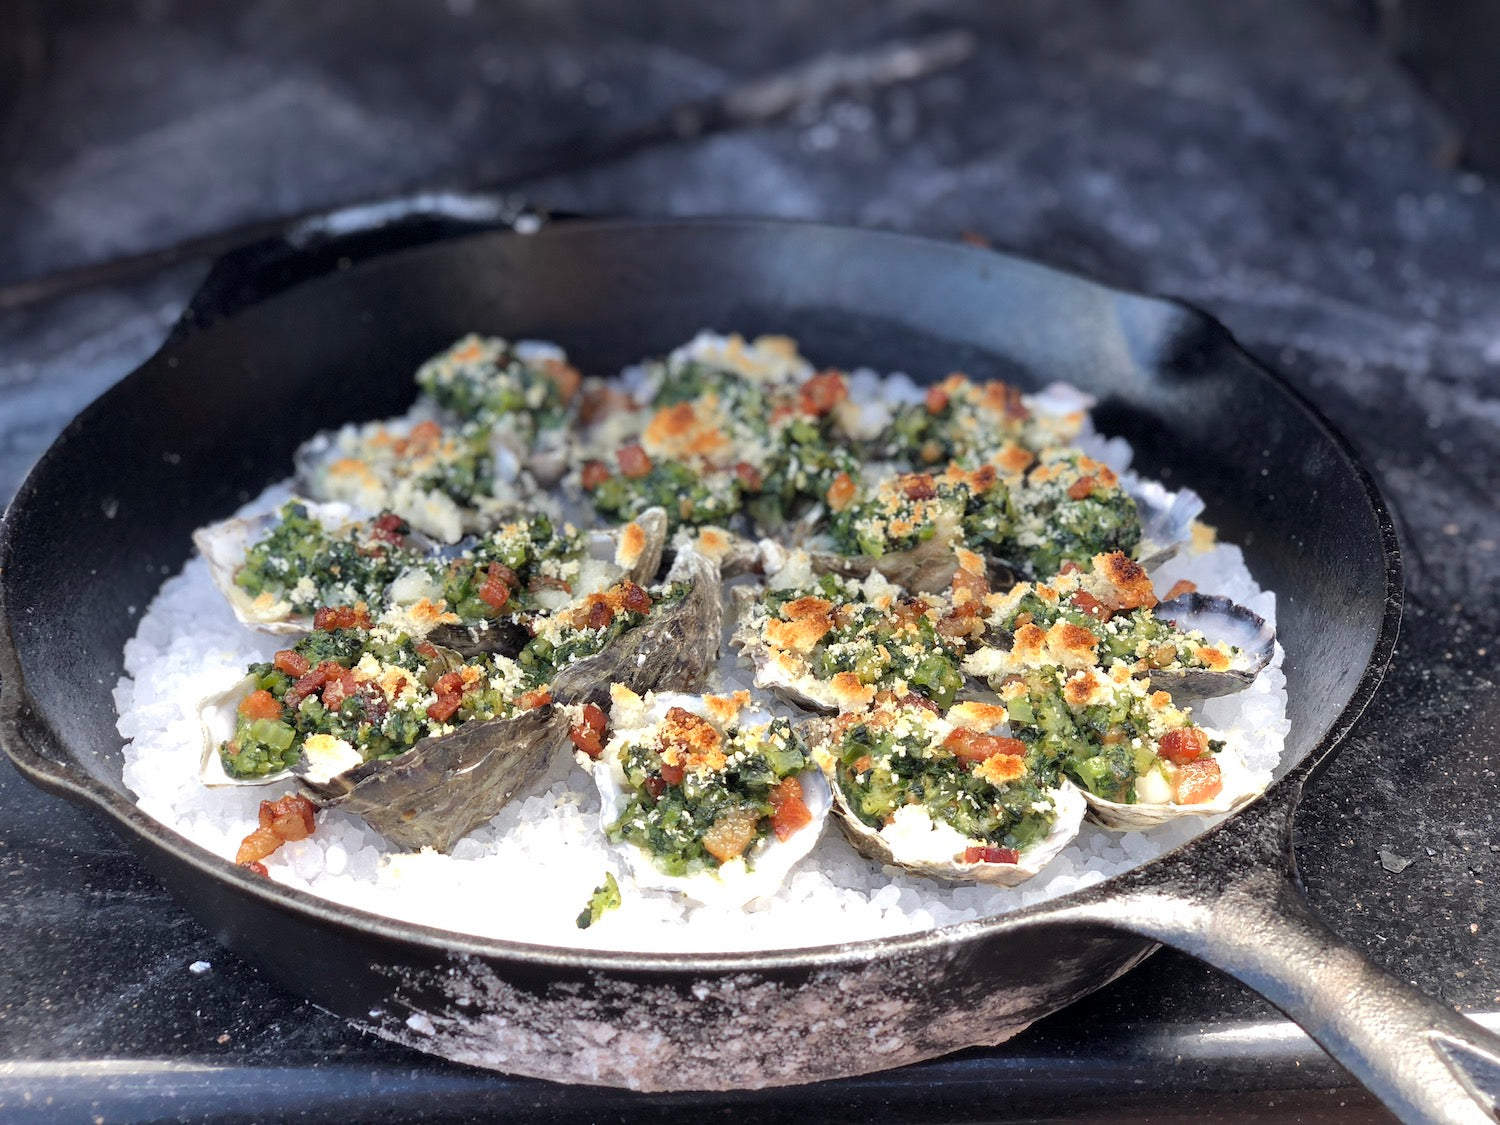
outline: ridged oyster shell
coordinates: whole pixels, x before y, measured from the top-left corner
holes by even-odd
[[[821,834],[831,806],[831,795],[821,771],[811,766],[797,775],[812,821],[783,841],[770,834],[751,849],[749,854],[724,864],[716,870],[678,877],[661,871],[647,852],[626,842],[618,846],[638,887],[677,893],[704,905],[736,907],[773,893],[785,880],[792,867],[812,850]],[[590,768],[601,800],[600,825],[604,832],[619,820],[631,799],[617,755],[627,740],[660,723],[674,706],[714,721],[722,729],[770,721],[771,714],[757,709],[739,709],[727,723],[722,717],[738,702],[729,697],[711,697],[671,692],[642,695],[616,689],[612,694],[611,723],[612,737],[598,760]]]
[[[1200,631],[1209,642],[1224,641],[1239,649],[1228,669],[1164,669],[1151,672],[1152,683],[1177,695],[1195,698],[1209,698],[1233,693],[1249,685],[1270,662],[1274,655],[1276,630],[1259,615],[1225,597],[1191,592],[1157,604],[1154,609],[1155,616],[1182,629]]]
[[[1184,817],[1203,817],[1220,815],[1233,811],[1261,794],[1270,783],[1271,773],[1253,771],[1244,764],[1232,739],[1215,757],[1220,769],[1222,784],[1221,793],[1211,800],[1194,804],[1182,805],[1165,802],[1144,802],[1126,803],[1112,802],[1083,790],[1082,796],[1087,803],[1090,819],[1108,828],[1120,830],[1148,829]]]

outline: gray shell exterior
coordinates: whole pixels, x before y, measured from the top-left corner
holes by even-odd
[[[546,705],[507,718],[465,723],[449,734],[422,740],[397,758],[368,762],[320,784],[301,778],[304,788],[325,807],[338,807],[357,814],[394,845],[414,851],[428,846],[445,853],[462,837],[497,814],[518,793],[529,787],[546,771],[556,753],[567,742],[568,718],[561,709]]]
[[[638,694],[653,691],[699,692],[705,685],[708,673],[717,661],[722,632],[719,571],[714,563],[692,549],[679,550],[665,581],[690,583],[690,588],[679,602],[649,614],[642,624],[622,634],[600,652],[566,666],[552,680],[551,687],[554,697],[566,703],[589,702],[607,704],[610,683],[622,683]]]
[[[1159,603],[1153,611],[1157,617],[1182,629],[1200,631],[1210,642],[1225,641],[1241,650],[1229,668],[1221,671],[1201,669],[1159,670],[1150,673],[1152,684],[1179,696],[1201,699],[1230,694],[1248,686],[1273,659],[1276,635],[1274,627],[1252,611],[1224,597],[1193,592]]]
[[[1149,570],[1176,554],[1180,548],[1191,541],[1193,523],[1206,507],[1202,498],[1190,489],[1169,491],[1158,482],[1141,478],[1132,473],[1121,475],[1121,487],[1135,501],[1142,525],[1142,538],[1135,551],[1136,560]]]

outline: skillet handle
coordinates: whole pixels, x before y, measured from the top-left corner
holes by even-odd
[[[498,194],[438,191],[355,205],[293,221],[276,234],[242,245],[217,258],[167,338],[173,343],[292,286],[384,254],[465,235],[500,230],[530,233],[562,216],[537,212],[516,197]]]
[[[1308,904],[1284,843],[1291,810],[1262,802],[1217,829],[1216,863],[1204,864],[1205,851],[1162,858],[1150,879],[1128,879],[1124,892],[1102,897],[1081,909],[1087,920],[1155,939],[1195,956],[1250,986],[1291,1018],[1403,1121],[1492,1122],[1500,1118],[1500,1037],[1372,964],[1324,923]],[[1243,872],[1224,882],[1224,871]]]

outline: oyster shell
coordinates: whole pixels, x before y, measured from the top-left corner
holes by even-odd
[[[232,687],[207,699],[200,709],[204,741],[199,778],[207,786],[263,785],[294,778],[320,805],[352,811],[393,844],[412,850],[429,847],[446,852],[462,837],[498,813],[513,796],[528,787],[544,773],[558,750],[567,743],[568,721],[562,709],[547,705],[502,718],[464,722],[449,733],[427,737],[396,757],[364,762],[358,752],[339,740],[321,736],[309,737],[294,767],[256,778],[235,778],[224,770],[218,747],[234,735],[236,706],[256,688],[254,676],[245,676]],[[450,667],[464,663],[456,652],[441,654]]]
[[[567,743],[568,720],[562,709],[546,705],[504,718],[465,723],[448,734],[424,739],[396,758],[367,762],[321,781],[301,775],[302,786],[326,807],[337,807],[356,814],[394,845],[411,850],[430,847],[445,853],[461,838],[496,815],[518,793],[529,787],[545,772],[558,750]]]
[[[719,572],[714,563],[691,548],[679,550],[664,581],[689,583],[689,589],[679,601],[660,609],[653,608],[642,623],[620,635],[600,652],[567,665],[551,679],[553,697],[567,703],[584,702],[604,703],[612,683],[622,684],[637,692],[652,690],[691,691],[701,689],[718,658],[722,629]]]
[[[934,819],[923,805],[911,804],[897,810],[889,823],[878,829],[866,824],[854,811],[838,777],[839,763],[835,749],[840,733],[838,719],[812,719],[802,725],[809,742],[814,744],[813,757],[826,777],[832,796],[834,814],[849,843],[860,853],[883,864],[916,874],[952,883],[975,882],[998,886],[1015,886],[1037,875],[1077,836],[1087,807],[1082,792],[1066,778],[1047,791],[1052,801],[1055,818],[1046,836],[1020,852],[1016,863],[964,861],[964,850],[971,846],[985,846],[986,840],[968,840],[948,825]]]
[[[1228,668],[1220,670],[1194,669],[1158,670],[1151,673],[1153,683],[1173,693],[1195,698],[1209,698],[1233,693],[1249,685],[1270,662],[1274,654],[1275,628],[1258,615],[1225,597],[1191,592],[1157,604],[1153,612],[1157,617],[1182,629],[1201,632],[1210,642],[1224,641],[1238,649]]]
[[[1191,541],[1193,523],[1205,508],[1205,503],[1196,492],[1185,488],[1174,492],[1167,489],[1158,482],[1142,478],[1134,473],[1128,472],[1121,475],[1121,487],[1135,502],[1141,520],[1142,536],[1134,552],[1134,559],[1149,570],[1158,566]]]
[[[1222,777],[1222,791],[1211,800],[1192,804],[1175,804],[1169,800],[1161,801],[1113,802],[1085,791],[1082,795],[1088,806],[1090,819],[1110,829],[1123,830],[1147,829],[1184,817],[1204,817],[1225,814],[1251,801],[1265,790],[1272,778],[1268,771],[1252,771],[1245,764],[1230,740],[1215,757]],[[1137,780],[1138,793],[1142,783]]]
[[[234,518],[200,528],[193,533],[193,542],[208,565],[213,582],[229,604],[237,620],[260,631],[280,635],[302,634],[311,628],[311,616],[295,614],[289,603],[265,593],[254,598],[234,581],[245,560],[249,548],[280,521],[280,509],[274,511],[247,518]],[[293,497],[289,502],[301,503],[311,517],[334,535],[359,522],[359,513],[350,505],[340,502],[319,503]]]
[[[773,892],[784,882],[792,867],[810,852],[820,836],[831,806],[831,796],[822,772],[811,766],[796,774],[811,821],[782,841],[771,833],[752,845],[748,852],[713,869],[686,875],[673,875],[663,871],[646,851],[628,842],[618,843],[638,887],[673,892],[707,905],[736,907]],[[620,764],[620,751],[632,737],[639,738],[663,721],[673,708],[681,708],[713,723],[727,733],[770,721],[769,713],[749,707],[746,692],[734,697],[693,695],[671,692],[641,696],[618,688],[612,692],[611,724],[614,732],[599,759],[589,764],[601,801],[600,824],[605,833],[622,818],[633,797]]]
[[[641,585],[649,584],[660,567],[668,524],[666,512],[659,507],[647,510],[634,520],[616,528],[587,531],[587,560],[580,572],[576,588],[566,593],[557,592],[558,604],[547,607],[555,611],[626,579]],[[427,638],[435,644],[450,648],[468,657],[494,652],[515,656],[530,638],[521,614],[473,624],[442,623],[426,632]]]

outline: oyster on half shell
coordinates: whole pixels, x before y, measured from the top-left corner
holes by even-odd
[[[1173,786],[1166,774],[1168,764],[1160,764],[1151,772],[1135,781],[1137,801],[1130,803],[1115,802],[1084,791],[1090,820],[1117,831],[1147,829],[1184,817],[1205,817],[1226,814],[1249,802],[1265,790],[1271,779],[1269,771],[1254,771],[1245,765],[1233,742],[1229,741],[1213,759],[1219,770],[1222,788],[1211,799],[1185,804],[1175,803],[1172,799]]]
[[[1211,669],[1190,668],[1157,670],[1151,673],[1152,682],[1173,693],[1195,698],[1209,698],[1233,693],[1247,686],[1268,666],[1274,655],[1276,634],[1273,626],[1249,609],[1225,597],[1191,592],[1157,604],[1154,610],[1156,617],[1186,631],[1200,632],[1211,642],[1224,641],[1235,650],[1228,667]]]
[[[927,702],[909,698],[879,700],[870,710],[804,722],[802,729],[829,784],[837,821],[854,848],[868,857],[912,873],[949,882],[1015,886],[1035,876],[1077,836],[1087,805],[1075,785],[1051,772],[1017,740],[1007,737],[1004,707],[981,703],[959,703],[943,715]],[[996,844],[997,834],[1019,846]],[[985,822],[985,835],[979,835],[978,823]],[[955,824],[967,824],[968,835]]]
[[[668,692],[639,695],[617,685],[611,690],[611,737],[597,760],[588,763],[601,798],[601,827],[622,852],[638,887],[678,893],[700,903],[733,907],[775,892],[797,862],[812,851],[830,810],[830,792],[820,772],[812,766],[794,726],[752,706],[746,691],[730,696],[702,696]],[[789,782],[801,811],[783,820]],[[642,843],[649,837],[675,849],[657,856]]]

